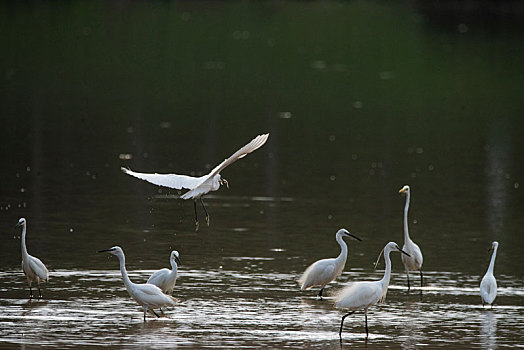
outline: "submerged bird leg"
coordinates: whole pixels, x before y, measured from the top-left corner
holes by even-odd
[[[348,313],[342,317],[341,322],[339,333],[340,341],[341,339],[341,335],[343,327],[343,324],[346,317],[354,313],[356,311],[352,311]]]
[[[410,284],[409,275],[409,271],[410,270],[406,269],[407,278],[408,290],[409,292],[410,288]]]
[[[365,309],[365,326],[366,334],[366,338],[368,338],[368,329],[367,314],[367,309]]]
[[[421,289],[423,286],[423,275],[422,270],[418,270],[420,271],[421,285]]]
[[[30,299],[33,298],[33,294],[31,284],[30,287]]]
[[[199,224],[197,212],[197,204],[195,199],[194,201],[194,206],[195,222],[195,232],[198,232],[199,226]]]
[[[208,226],[210,226],[210,218],[206,208],[202,199],[202,197],[200,197],[200,201],[205,212],[206,218],[207,227]]]
[[[42,298],[42,295],[40,287],[38,287],[39,294],[39,298]]]
[[[321,298],[319,299],[323,299],[322,295],[323,291],[324,288],[321,288],[318,294],[318,296]]]

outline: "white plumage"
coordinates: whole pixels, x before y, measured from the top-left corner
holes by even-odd
[[[402,249],[410,256],[405,255],[401,255],[401,258],[404,265],[407,276],[408,286],[408,291],[410,288],[409,271],[419,271],[420,275],[420,282],[421,288],[423,285],[423,275],[422,271],[423,257],[421,250],[417,244],[411,240],[408,229],[408,213],[410,201],[410,187],[406,185],[398,192],[406,194],[406,199],[404,211],[404,244]]]
[[[146,319],[146,314],[148,311],[152,312],[155,316],[159,317],[159,315],[155,313],[153,309],[165,306],[175,306],[177,300],[174,298],[163,293],[161,289],[155,285],[151,284],[137,284],[130,281],[125,265],[125,256],[123,251],[119,246],[115,246],[109,249],[101,250],[98,252],[108,252],[118,257],[122,276],[125,287],[129,294],[144,310],[144,322]]]
[[[368,282],[355,282],[351,283],[336,293],[335,298],[335,306],[340,309],[351,310],[349,313],[345,314],[342,318],[339,333],[340,338],[341,336],[344,320],[344,319],[356,311],[364,309],[365,313],[365,321],[366,337],[368,336],[367,311],[369,307],[377,303],[385,300],[390,280],[391,272],[391,268],[390,251],[399,251],[407,255],[407,253],[400,249],[397,244],[393,242],[389,242],[384,248],[381,253],[383,252],[386,267],[384,275],[382,279],[378,281]]]
[[[493,250],[492,256],[489,264],[488,269],[481,282],[480,287],[480,293],[482,301],[483,307],[485,303],[492,306],[492,305],[497,295],[497,283],[493,273],[494,271],[494,265],[498,248],[499,243],[495,240],[492,245],[490,250]]]
[[[170,262],[172,270],[165,268],[157,271],[151,275],[147,282],[147,283],[155,285],[161,289],[165,294],[172,294],[173,290],[176,283],[177,277],[178,264],[181,264],[178,251],[172,251],[170,257]]]
[[[22,269],[27,279],[30,289],[30,298],[34,297],[33,296],[32,289],[32,284],[36,282],[38,289],[40,299],[42,296],[40,286],[40,284],[49,280],[49,275],[48,271],[46,267],[42,261],[36,257],[29,255],[27,251],[26,244],[26,218],[20,218],[16,226],[22,226],[21,248],[22,254]]]
[[[221,178],[220,172],[234,162],[259,148],[266,143],[270,134],[263,134],[257,136],[250,142],[238,150],[213,169],[206,175],[198,177],[174,174],[142,173],[134,172],[128,169],[122,167],[121,169],[124,173],[149,182],[156,185],[177,189],[188,189],[188,191],[179,197],[183,199],[194,199],[196,229],[198,230],[198,218],[196,212],[196,199],[201,199],[202,196],[212,191],[216,191],[224,184],[228,186],[227,180]],[[203,202],[202,202],[206,215],[206,221],[209,226],[209,216]]]
[[[298,282],[301,287],[301,290],[305,290],[315,286],[320,286],[321,288],[318,295],[321,299],[324,287],[339,276],[343,271],[347,258],[348,250],[347,245],[343,239],[343,236],[350,236],[360,241],[360,239],[347,231],[346,229],[339,229],[336,234],[336,240],[341,248],[341,252],[337,258],[322,259],[317,261],[308,267],[299,279]]]

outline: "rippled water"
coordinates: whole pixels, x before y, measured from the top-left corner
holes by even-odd
[[[511,348],[524,346],[524,276],[522,266],[524,214],[524,123],[522,102],[524,17],[520,1],[433,1],[183,2],[75,1],[1,2],[0,7],[0,158],[0,347],[95,347],[323,348],[367,347],[376,348]],[[383,270],[373,270],[373,263],[388,240],[402,244],[402,216],[404,200],[397,192],[404,184],[411,184],[410,233],[423,250],[425,286],[408,292],[399,255],[393,255],[393,279],[385,303],[369,309],[369,339],[365,342],[364,315],[360,311],[345,320],[342,344],[337,334],[343,311],[334,309],[332,299],[317,300],[317,290],[301,292],[295,281],[312,261],[338,255],[335,232],[344,226],[363,241],[348,240],[350,252],[344,275],[326,289],[327,296],[348,281],[380,279]],[[122,174],[122,165],[137,171],[201,175],[259,133],[271,133],[266,145],[221,172],[231,185],[204,198],[212,219],[210,228],[202,222],[198,233],[194,232],[193,203],[178,199],[179,192],[159,188]],[[170,251],[178,249],[182,262],[174,295],[181,302],[158,319],[150,315],[144,324],[142,310],[126,294],[115,257],[95,252],[118,244],[123,247],[131,280],[144,283],[153,271],[167,267]],[[27,249],[46,263],[51,275],[42,299],[28,301],[28,285],[20,267],[20,230],[14,227],[20,217],[28,218]],[[487,250],[494,239],[500,242],[495,272],[499,287],[494,309],[482,307],[478,288],[490,257]]]

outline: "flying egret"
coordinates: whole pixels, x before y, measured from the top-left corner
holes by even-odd
[[[406,199],[404,211],[404,244],[402,249],[410,255],[402,255],[401,258],[404,265],[407,276],[408,286],[408,291],[410,290],[409,271],[420,271],[420,278],[421,288],[423,285],[423,275],[422,270],[423,258],[421,250],[417,244],[412,241],[409,235],[408,228],[408,213],[410,201],[410,188],[407,184],[398,192],[406,195]]]
[[[381,255],[383,252],[386,267],[384,275],[382,279],[378,281],[353,282],[342,289],[335,295],[335,307],[352,311],[342,317],[339,333],[340,340],[345,318],[350,315],[359,310],[364,309],[365,313],[365,321],[366,339],[368,336],[367,311],[369,307],[377,303],[385,300],[390,280],[391,270],[390,252],[395,251],[400,251],[403,255],[410,256],[394,242],[389,242],[383,249],[375,265],[377,265]]]
[[[151,275],[147,282],[147,283],[155,285],[161,289],[163,293],[168,294],[172,293],[176,282],[177,276],[178,265],[181,264],[178,251],[172,251],[170,257],[170,262],[172,270],[165,268],[157,271]]]
[[[144,309],[144,321],[146,321],[146,314],[148,311],[152,312],[155,316],[160,317],[153,309],[156,308],[160,308],[164,306],[175,306],[176,299],[163,293],[161,289],[155,285],[146,283],[140,284],[133,283],[128,276],[125,265],[125,256],[123,251],[118,245],[111,248],[98,251],[99,253],[104,252],[108,252],[118,257],[123,281],[126,289],[131,297]]]
[[[26,218],[20,218],[16,226],[22,226],[21,248],[22,254],[22,268],[25,275],[28,281],[30,289],[30,298],[33,298],[32,285],[34,281],[37,285],[39,293],[39,297],[42,298],[40,286],[40,282],[47,282],[49,279],[49,274],[47,269],[40,259],[37,258],[28,254],[26,246]]]
[[[129,169],[121,168],[124,173],[160,186],[176,189],[188,189],[190,190],[179,197],[183,199],[194,199],[194,205],[196,231],[198,231],[199,225],[196,206],[199,198],[205,213],[208,227],[210,223],[209,215],[201,197],[211,191],[216,191],[224,184],[229,188],[227,180],[221,178],[220,172],[229,165],[264,145],[270,134],[263,134],[257,136],[250,142],[238,150],[213,169],[206,175],[198,177],[194,177],[185,175],[172,174],[142,173],[134,172]]]
[[[490,263],[488,269],[481,282],[480,287],[480,293],[482,301],[483,307],[485,303],[491,306],[491,307],[497,295],[497,283],[493,273],[496,256],[499,243],[495,240],[490,248],[493,251]]]
[[[348,236],[360,241],[361,239],[350,233],[345,229],[339,229],[336,234],[336,242],[341,246],[341,251],[338,257],[319,260],[310,265],[299,279],[298,282],[302,290],[308,289],[315,286],[321,286],[318,296],[322,299],[322,294],[324,287],[339,276],[343,271],[347,259],[348,249],[347,245],[343,239],[344,236]]]

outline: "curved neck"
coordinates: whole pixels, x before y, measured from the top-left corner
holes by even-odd
[[[118,255],[118,257],[120,265],[120,270],[122,275],[123,281],[125,286],[128,291],[130,290],[132,284],[133,284],[129,278],[128,275],[125,265],[125,256],[123,255]]]
[[[178,267],[176,262],[174,258],[169,262],[171,262],[172,272],[173,273],[177,274],[175,273],[177,273],[177,269]]]
[[[24,258],[28,256],[27,248],[26,247],[26,224],[22,225],[22,229],[21,244],[22,255]]]
[[[337,243],[340,245],[341,249],[341,251],[339,255],[336,259],[338,261],[343,261],[345,264],[345,262],[347,258],[348,248],[346,242],[343,240],[342,235],[337,235],[336,238]]]
[[[391,269],[390,250],[388,250],[384,251],[385,268],[385,272],[383,277],[380,282],[383,286],[383,287],[387,288],[389,285],[391,273]]]
[[[406,194],[406,199],[404,211],[404,241],[406,242],[410,240],[408,229],[408,213],[410,201],[410,193],[409,190]]]
[[[497,252],[498,246],[494,248],[493,251],[490,263],[488,268],[488,272],[492,273],[493,275],[495,261]]]

